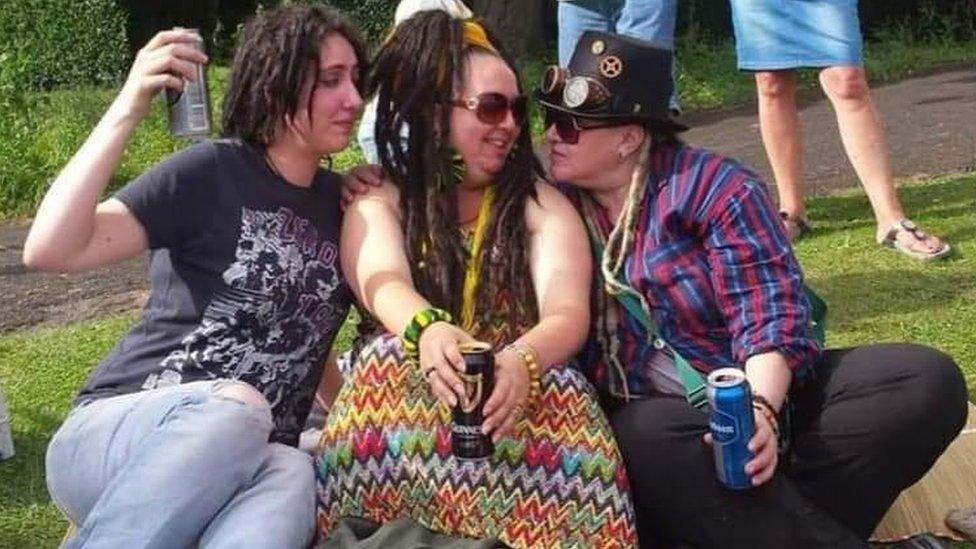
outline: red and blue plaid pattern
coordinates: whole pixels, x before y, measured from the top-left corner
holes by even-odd
[[[636,238],[625,265],[626,281],[645,296],[662,337],[703,374],[720,367],[742,365],[748,357],[771,351],[782,353],[798,378],[806,377],[821,352],[810,327],[810,304],[803,290],[803,274],[764,185],[756,175],[729,158],[685,146],[657,146],[651,153],[647,192],[642,201]],[[614,298],[600,300],[608,307],[615,307],[618,320],[615,351],[627,368],[628,388],[633,396],[653,392],[648,370],[655,351],[639,321],[628,314]],[[598,338],[592,338],[581,356],[582,369],[600,390],[607,391],[615,374],[605,363]],[[607,234],[613,225],[604,209],[598,208],[598,227]],[[595,290],[603,291],[597,271]]]

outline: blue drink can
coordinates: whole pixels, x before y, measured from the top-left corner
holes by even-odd
[[[738,490],[752,488],[751,480],[745,471],[745,466],[753,457],[747,446],[755,431],[754,416],[751,400],[751,391],[743,370],[736,368],[723,368],[711,372],[707,378],[707,393],[711,408],[710,427],[712,435],[716,473],[719,481],[728,488]]]

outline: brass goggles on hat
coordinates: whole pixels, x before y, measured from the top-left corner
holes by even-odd
[[[594,78],[583,76],[573,76],[567,69],[553,65],[547,68],[543,76],[540,91],[547,96],[562,92],[562,103],[568,108],[577,109],[593,109],[603,106],[612,96],[605,86]]]

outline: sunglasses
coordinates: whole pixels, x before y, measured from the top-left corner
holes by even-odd
[[[545,114],[545,127],[554,126],[556,133],[561,141],[568,144],[578,144],[580,132],[591,129],[607,128],[622,125],[621,121],[602,122],[586,121],[566,113],[555,112],[547,110]]]
[[[496,125],[503,122],[508,112],[511,111],[515,124],[519,126],[525,121],[527,109],[527,99],[525,95],[520,95],[512,99],[505,95],[497,92],[486,92],[470,98],[455,100],[452,105],[474,112],[478,120],[485,124]]]

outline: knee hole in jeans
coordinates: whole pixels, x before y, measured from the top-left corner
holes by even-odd
[[[258,391],[250,385],[244,382],[236,381],[226,381],[218,384],[214,390],[214,394],[222,398],[235,401],[235,402],[256,408],[265,409],[270,408],[270,405],[265,397]]]

